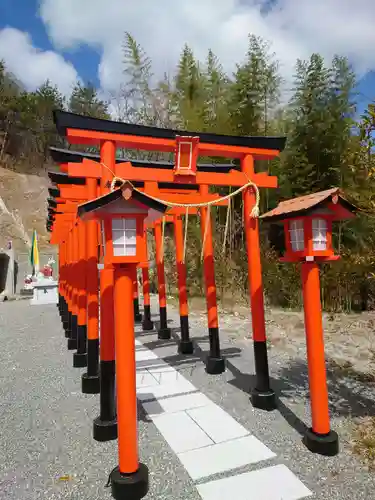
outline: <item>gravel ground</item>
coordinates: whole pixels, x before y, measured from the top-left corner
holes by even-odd
[[[98,415],[98,396],[82,395],[80,388],[80,376],[83,370],[72,368],[72,354],[66,350],[66,342],[60,325],[56,306],[30,306],[28,300],[0,303],[0,336],[1,340],[0,361],[0,499],[9,500],[102,500],[111,498],[110,490],[105,488],[109,473],[118,462],[116,442],[98,443],[92,439],[92,420]],[[140,411],[139,436],[141,460],[148,465],[150,472],[150,490],[146,500],[166,500],[179,499],[196,500],[200,498],[187,473],[152,423],[144,421]]]
[[[254,367],[250,337],[251,329],[250,319],[244,319],[244,312],[242,307],[239,312],[221,314],[219,322],[222,351],[227,360],[227,370],[225,374],[213,377],[205,374],[202,363],[196,363],[194,369],[186,370],[185,377],[189,379],[203,392],[236,418],[267,446],[278,455],[278,461],[288,466],[314,494],[314,498],[322,500],[335,499],[353,499],[357,500],[375,498],[375,476],[357,456],[352,453],[352,438],[355,418],[375,414],[375,382],[364,383],[350,373],[347,377],[345,371],[335,365],[328,371],[328,379],[332,427],[340,436],[340,452],[338,456],[329,458],[310,453],[302,444],[301,437],[311,421],[308,394],[308,382],[304,340],[302,336],[292,339],[289,349],[284,349],[285,343],[270,341],[269,360],[272,386],[279,398],[279,410],[268,413],[253,408],[249,401],[249,388],[254,384]],[[196,309],[190,314],[191,334],[202,351],[200,358],[208,348],[205,313]],[[281,337],[283,333],[289,341],[291,335],[276,329],[275,317],[286,316],[287,312],[267,313],[267,330],[272,339]],[[336,352],[332,337],[337,343],[337,351],[341,353],[343,348],[336,331],[332,328],[328,337],[326,348],[330,354]],[[178,319],[175,310],[171,309],[168,316],[176,323]],[[359,335],[365,339],[370,338],[370,332],[362,330]],[[292,313],[291,326],[296,315],[301,323],[301,313]],[[357,322],[367,322],[368,318],[357,317]],[[350,329],[345,332],[345,337],[350,337]],[[357,337],[353,335],[353,343],[358,343]],[[325,326],[330,321],[325,314]],[[353,366],[356,359],[353,353]],[[355,324],[352,316],[351,323]]]
[[[110,491],[104,487],[109,473],[117,463],[117,443],[96,443],[91,436],[92,419],[97,416],[98,396],[83,396],[80,391],[80,370],[72,368],[72,355],[68,351],[58,317],[56,306],[29,306],[28,300],[0,303],[0,414],[2,426],[0,434],[0,498],[12,500],[56,499],[91,500],[111,498]],[[250,324],[239,315],[220,315],[223,354],[227,357],[228,370],[221,376],[209,376],[205,373],[201,357],[207,348],[207,332],[204,314],[198,311],[191,314],[191,332],[198,347],[198,355],[184,358],[176,354],[175,341],[157,341],[155,334],[140,334],[145,345],[178,369],[199,389],[237,419],[276,454],[276,463],[286,464],[314,494],[315,499],[375,499],[375,478],[352,452],[350,442],[354,417],[375,413],[375,384],[366,384],[331,370],[329,379],[332,414],[332,426],[340,435],[341,450],[337,457],[325,458],[310,453],[302,446],[300,433],[310,421],[308,400],[306,367],[302,350],[288,350],[276,343],[270,350],[270,368],[273,386],[280,398],[279,410],[268,413],[252,409],[247,392],[253,381],[252,346],[248,339]],[[192,482],[176,457],[152,423],[140,412],[139,430],[141,459],[150,467],[150,491],[146,499],[173,500],[198,500],[199,496]],[[171,326],[179,325],[175,307],[168,309]],[[270,465],[264,462],[238,471],[245,471]],[[157,312],[155,298],[152,311]]]

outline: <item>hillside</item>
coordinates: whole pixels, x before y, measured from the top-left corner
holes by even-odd
[[[46,199],[48,195],[48,189],[49,181],[45,172],[41,172],[39,175],[31,174],[24,174],[5,168],[4,163],[0,165],[0,248],[4,248],[7,244],[9,240],[13,241],[14,247],[17,253],[25,253],[29,251],[28,243],[30,243],[33,230],[37,231],[39,238],[39,246],[41,251],[45,250],[50,251],[49,238],[45,227],[46,211]]]

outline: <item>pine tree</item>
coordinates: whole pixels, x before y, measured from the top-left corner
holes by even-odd
[[[69,110],[74,113],[94,117],[107,119],[109,118],[108,105],[98,97],[97,91],[93,85],[89,83],[85,86],[78,82],[73,89],[69,102]]]
[[[267,128],[270,111],[278,102],[281,79],[278,70],[278,63],[269,51],[269,45],[260,38],[250,34],[249,39],[249,44],[245,62],[238,66],[235,73],[231,99],[230,112],[234,133],[241,135],[254,135],[267,134]]]
[[[53,109],[64,109],[65,105],[65,100],[63,96],[56,86],[53,86],[48,80],[38,88],[34,94],[35,102],[35,123],[34,130],[36,135],[38,151],[43,155],[43,161],[47,158],[48,154],[49,146],[54,145],[61,144],[61,139],[56,132],[56,128],[53,122]]]
[[[230,83],[218,59],[213,52],[209,50],[204,70],[202,74],[203,89],[205,97],[202,110],[204,126],[204,130],[219,133],[230,133],[231,127],[228,110],[228,106]]]
[[[4,62],[0,60],[0,132],[1,136],[0,141],[0,160],[1,160],[5,152],[12,150],[13,153],[16,153],[19,141],[17,138],[19,122],[18,101],[20,94],[23,90],[22,86],[11,73],[8,72]]]
[[[330,187],[343,185],[345,165],[345,156],[350,141],[352,122],[355,110],[353,99],[353,93],[355,86],[354,74],[347,61],[343,58],[335,57],[332,62],[331,67],[327,67],[322,57],[318,54],[313,54],[308,62],[298,60],[296,70],[296,86],[295,93],[291,101],[292,116],[294,125],[290,133],[282,167],[289,182],[287,188],[288,196],[292,190],[295,195],[326,189]]]
[[[122,97],[128,99],[128,119],[133,122],[148,125],[158,125],[158,115],[155,96],[154,98],[151,82],[153,76],[151,60],[147,55],[144,50],[136,41],[130,33],[126,32],[123,45],[123,49],[124,59],[123,58],[125,81],[122,91]]]
[[[174,80],[174,89],[172,92],[172,98],[177,118],[179,123],[179,127],[187,130],[196,131],[202,131],[204,127],[203,107],[205,102],[204,77],[201,71],[199,64],[196,60],[192,50],[188,45],[185,45],[180,57],[176,74]]]

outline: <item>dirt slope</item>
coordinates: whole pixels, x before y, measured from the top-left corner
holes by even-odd
[[[33,228],[37,230],[39,238],[39,245],[41,249],[50,250],[48,242],[49,237],[45,227],[45,223],[47,212],[46,200],[48,196],[48,189],[49,181],[46,174],[38,175],[21,174],[7,169],[0,165],[0,249],[6,246],[8,241],[12,239],[16,252],[28,252],[27,240],[29,243],[32,236]]]

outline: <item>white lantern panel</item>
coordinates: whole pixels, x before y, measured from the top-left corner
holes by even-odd
[[[125,229],[125,240],[126,244],[135,244],[136,242],[136,231],[132,229]]]
[[[136,230],[136,219],[126,218],[128,219],[123,219],[125,223],[125,228],[131,230]]]
[[[112,219],[112,229],[115,230],[122,230],[124,227],[124,219],[120,218],[122,219]]]
[[[113,230],[112,232],[112,236],[113,244],[120,244],[124,245],[125,243],[125,233],[123,229],[119,230]]]
[[[122,218],[120,219],[112,219],[112,231],[113,253],[114,257],[131,256],[136,256],[136,219],[132,218]]]
[[[327,221],[324,219],[312,219],[313,245],[313,250],[319,251],[320,250],[327,250]]]
[[[304,229],[302,220],[296,220],[289,223],[289,231],[290,239],[292,250],[296,252],[299,251],[303,251],[305,247],[304,236]]]

